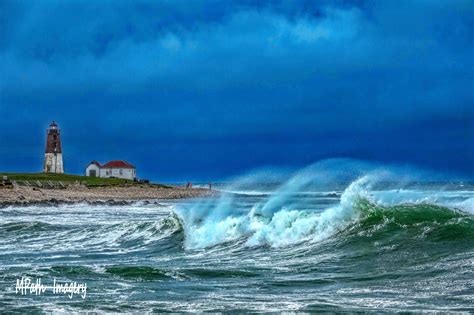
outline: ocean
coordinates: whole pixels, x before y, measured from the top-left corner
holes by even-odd
[[[0,238],[0,312],[144,312],[273,312],[288,311],[317,312],[360,312],[437,311],[474,312],[474,186],[470,183],[441,181],[434,182],[374,180],[373,175],[359,176],[350,181],[314,181],[314,177],[300,175],[279,183],[264,183],[246,180],[215,186],[221,192],[215,196],[192,200],[137,202],[129,204],[95,204],[12,206],[1,209]],[[24,277],[47,284],[55,282],[87,284],[87,295],[83,298],[78,292],[72,296],[45,291],[40,295],[16,290],[17,280]]]

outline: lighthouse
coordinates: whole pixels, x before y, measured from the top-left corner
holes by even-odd
[[[60,131],[57,124],[53,121],[47,130],[46,146],[44,163],[43,172],[48,173],[64,173],[64,172],[61,143],[60,136]]]

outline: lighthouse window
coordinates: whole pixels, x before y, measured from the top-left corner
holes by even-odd
[[[57,136],[55,134],[53,137],[54,140],[57,140]]]

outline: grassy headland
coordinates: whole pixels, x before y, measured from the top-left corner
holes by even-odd
[[[0,181],[3,176],[7,176],[10,181],[24,182],[25,181],[32,183],[36,181],[45,182],[49,181],[56,182],[61,182],[66,185],[74,184],[75,183],[79,183],[88,187],[95,187],[114,186],[130,184],[137,184],[131,180],[115,178],[102,178],[68,174],[42,173],[0,173]],[[159,186],[165,186],[164,184]]]
[[[130,180],[114,178],[101,178],[67,174],[35,173],[0,173],[0,184],[3,176],[7,176],[10,182],[17,182],[13,185],[0,185],[0,207],[16,204],[26,205],[37,203],[60,203],[83,202],[114,201],[125,201],[170,199],[191,198],[213,194],[210,190],[206,189],[193,188],[187,189],[185,187],[135,182]]]

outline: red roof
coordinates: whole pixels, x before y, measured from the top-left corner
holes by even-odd
[[[121,160],[113,160],[115,161],[110,161],[103,165],[102,168],[135,168],[133,165],[125,161]]]

